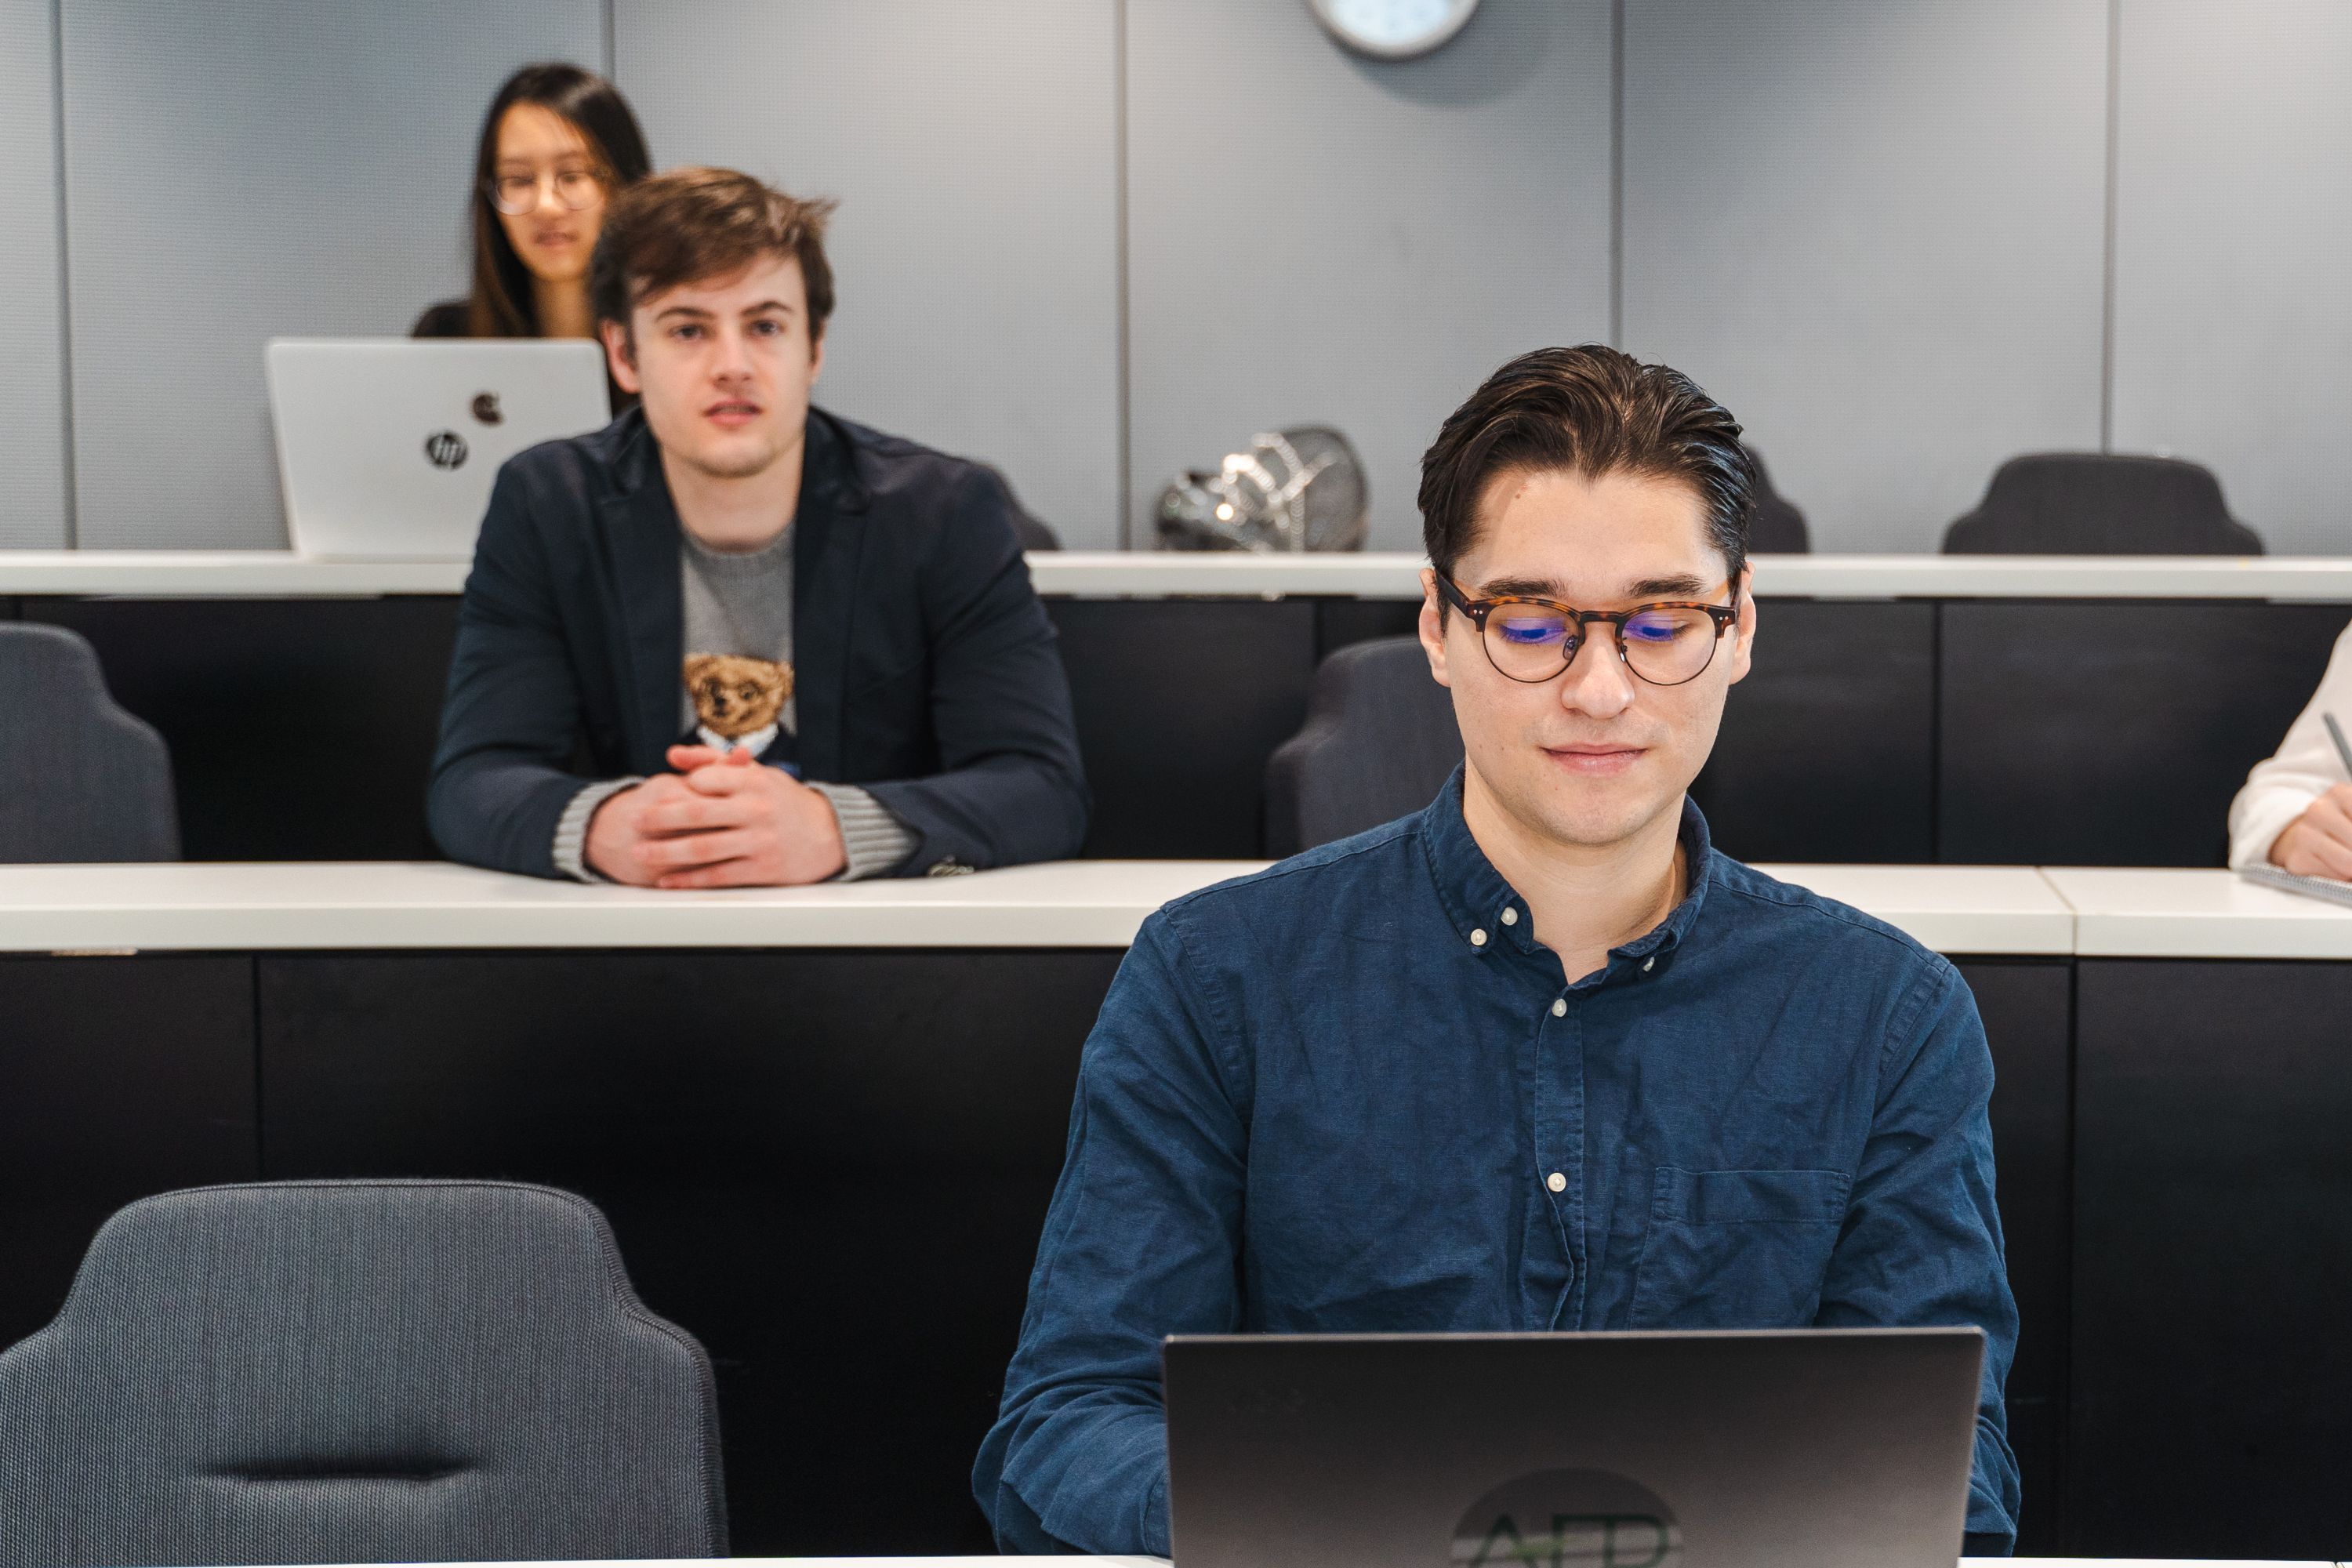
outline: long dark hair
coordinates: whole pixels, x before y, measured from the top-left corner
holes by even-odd
[[[481,124],[471,203],[472,280],[467,310],[467,331],[475,337],[531,337],[540,331],[530,275],[510,242],[490,197],[499,130],[506,112],[517,103],[533,103],[562,117],[581,132],[605,175],[608,196],[651,173],[651,161],[636,119],[616,87],[598,74],[567,62],[549,62],[525,66],[507,79],[494,98]]]

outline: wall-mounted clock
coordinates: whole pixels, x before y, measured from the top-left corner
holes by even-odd
[[[1325,28],[1349,47],[1370,57],[1391,60],[1410,59],[1433,52],[1453,38],[1469,20],[1480,0],[1308,0],[1309,7]]]

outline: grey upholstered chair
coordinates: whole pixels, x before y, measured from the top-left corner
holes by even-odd
[[[712,1373],[698,1344],[637,1302],[603,1216],[583,1197],[499,1182],[269,1183],[190,1190],[134,1202],[100,1229],[57,1321],[0,1355],[0,1563],[18,1567],[703,1557],[726,1550]]]
[[[180,846],[170,758],[165,744],[152,728],[115,704],[106,688],[94,650],[79,634],[45,624],[0,621],[0,862],[155,861],[178,859]]]
[[[2196,554],[2253,555],[2264,552],[2258,534],[2229,515],[2217,478],[2202,465],[2171,458],[2087,453],[2046,453],[2012,458],[1997,470],[1977,509],[1948,526],[1942,546],[1944,553]]]
[[[1267,852],[1279,858],[1367,830],[1428,805],[1464,755],[1448,691],[1432,679],[1419,639],[1406,636],[1350,644],[1329,654],[1316,671],[1306,724],[1271,755],[1265,778]]]

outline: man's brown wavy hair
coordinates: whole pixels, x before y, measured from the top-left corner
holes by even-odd
[[[687,166],[638,181],[616,194],[604,217],[590,268],[590,297],[596,318],[627,327],[635,304],[680,286],[728,278],[761,259],[790,257],[797,261],[805,285],[810,342],[819,341],[835,305],[834,281],[822,242],[834,201],[797,199],[738,171]]]

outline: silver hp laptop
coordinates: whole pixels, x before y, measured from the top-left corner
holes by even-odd
[[[1983,1335],[1974,1328],[1561,1334],[1171,1337],[1163,1349],[1173,1556],[1185,1568],[1950,1568],[1961,1549]]]
[[[499,466],[530,445],[600,428],[610,420],[602,350],[588,341],[472,340],[456,341],[274,339],[266,345],[266,370],[292,543],[302,555],[350,559],[469,559]]]

